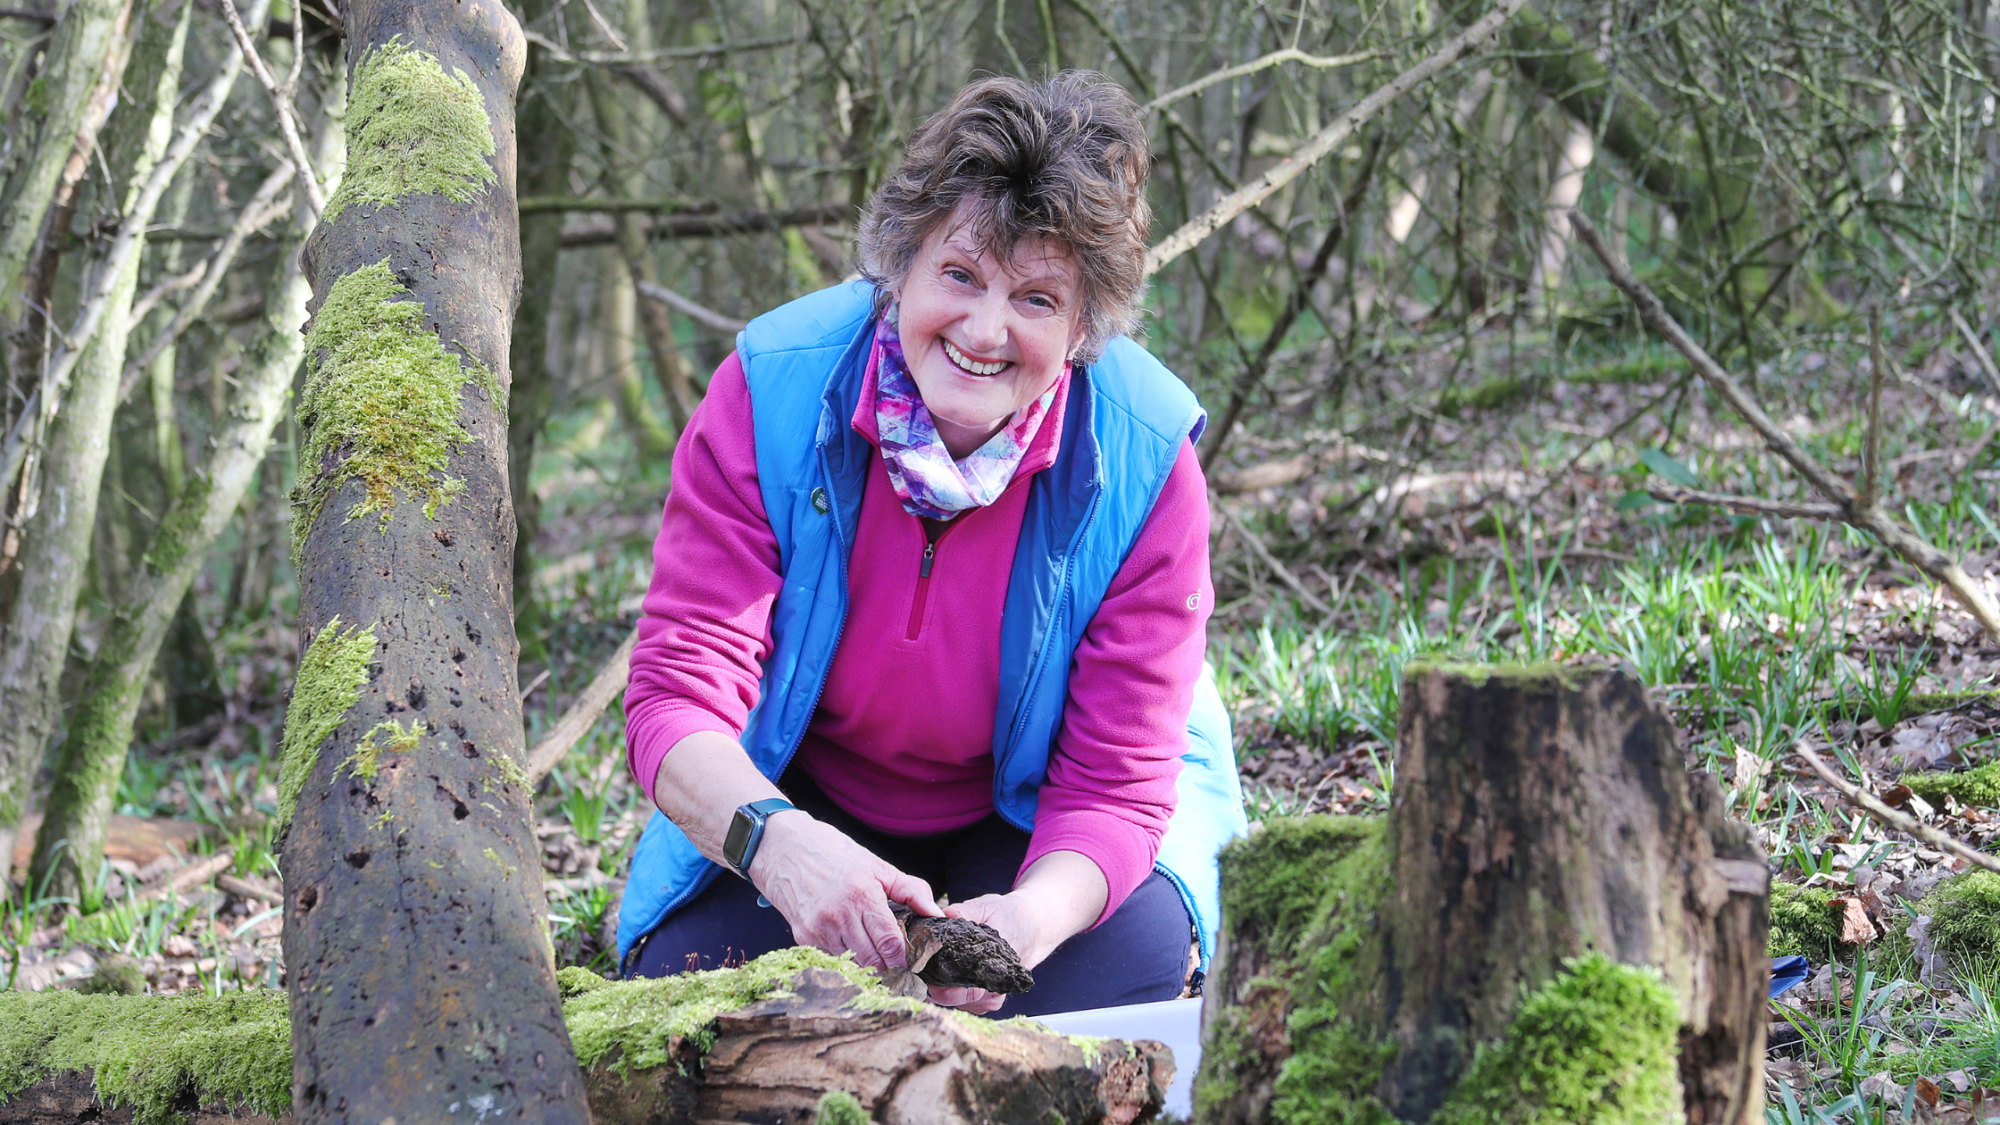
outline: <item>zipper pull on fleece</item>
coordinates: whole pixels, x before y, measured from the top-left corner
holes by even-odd
[[[921,562],[919,577],[924,578],[930,577],[936,550],[936,544],[934,540],[926,543]]]

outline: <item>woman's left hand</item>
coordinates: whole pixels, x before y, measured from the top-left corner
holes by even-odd
[[[947,906],[945,914],[988,924],[1012,945],[1025,968],[1034,969],[1068,938],[1090,927],[1103,911],[1108,894],[1107,882],[1097,865],[1079,852],[1059,851],[1043,856],[1026,870],[1011,893],[987,895]],[[932,1002],[978,1014],[993,1012],[1003,1005],[1006,995],[975,988],[934,986],[929,989]]]

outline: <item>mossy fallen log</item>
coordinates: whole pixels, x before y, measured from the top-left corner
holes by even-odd
[[[1204,1015],[1204,1053],[1193,1093],[1201,1123],[1519,1125],[1744,1125],[1761,1120],[1767,867],[1747,831],[1727,819],[1714,781],[1686,773],[1671,727],[1635,681],[1610,669],[1418,666],[1405,681],[1393,804],[1387,818],[1314,818],[1273,822],[1223,852],[1224,936]]]
[[[564,1019],[582,1065],[593,1120],[602,1125],[747,1121],[813,1123],[859,1108],[862,1120],[936,1123],[1129,1123],[1157,1116],[1173,1073],[1171,1053],[1160,1043],[1064,1037],[1027,1020],[987,1021],[893,993],[849,959],[796,948],[771,954],[741,967],[646,981],[610,982],[582,970],[563,970]],[[285,994],[255,990],[218,997],[89,996],[74,992],[0,993],[0,1123],[121,1122],[265,1123],[290,1120],[292,1057]]]

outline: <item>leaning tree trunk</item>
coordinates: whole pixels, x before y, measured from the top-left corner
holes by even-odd
[[[525,780],[511,602],[512,517],[507,476],[506,399],[510,323],[520,278],[513,103],[526,48],[520,27],[501,5],[355,0],[343,13],[351,81],[346,176],[304,251],[315,298],[298,419],[305,436],[293,513],[305,651],[286,722],[280,790],[293,1057],[295,1111],[299,1122],[446,1121],[457,1115],[587,1122],[582,1079],[562,1021]]]
[[[239,377],[222,427],[210,438],[210,460],[187,478],[151,541],[133,583],[112,614],[91,663],[57,758],[54,778],[31,864],[31,885],[74,896],[102,862],[108,824],[144,690],[170,627],[187,621],[189,588],[264,460],[304,348],[300,332],[310,291],[296,255],[317,219],[302,201],[288,235],[281,240],[256,340]],[[337,187],[344,150],[344,73],[328,79],[314,160],[329,189]]]
[[[1405,682],[1393,806],[1386,819],[1320,817],[1269,826],[1224,852],[1224,940],[1204,1019],[1205,1051],[1194,1097],[1200,1122],[1343,1120],[1475,1125],[1520,1120],[1689,1122],[1693,1125],[1749,1125],[1762,1120],[1768,869],[1747,830],[1726,818],[1713,780],[1685,770],[1672,727],[1630,677],[1592,668],[1506,669],[1432,666],[1412,669]]]

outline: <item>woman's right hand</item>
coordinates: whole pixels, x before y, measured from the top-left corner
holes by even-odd
[[[858,963],[876,968],[903,967],[907,958],[903,930],[888,907],[891,900],[905,904],[918,914],[935,917],[943,915],[926,882],[904,873],[860,846],[845,834],[800,810],[772,814],[766,823],[764,837],[748,870],[752,882],[790,923],[795,941],[835,954],[852,950]]]

